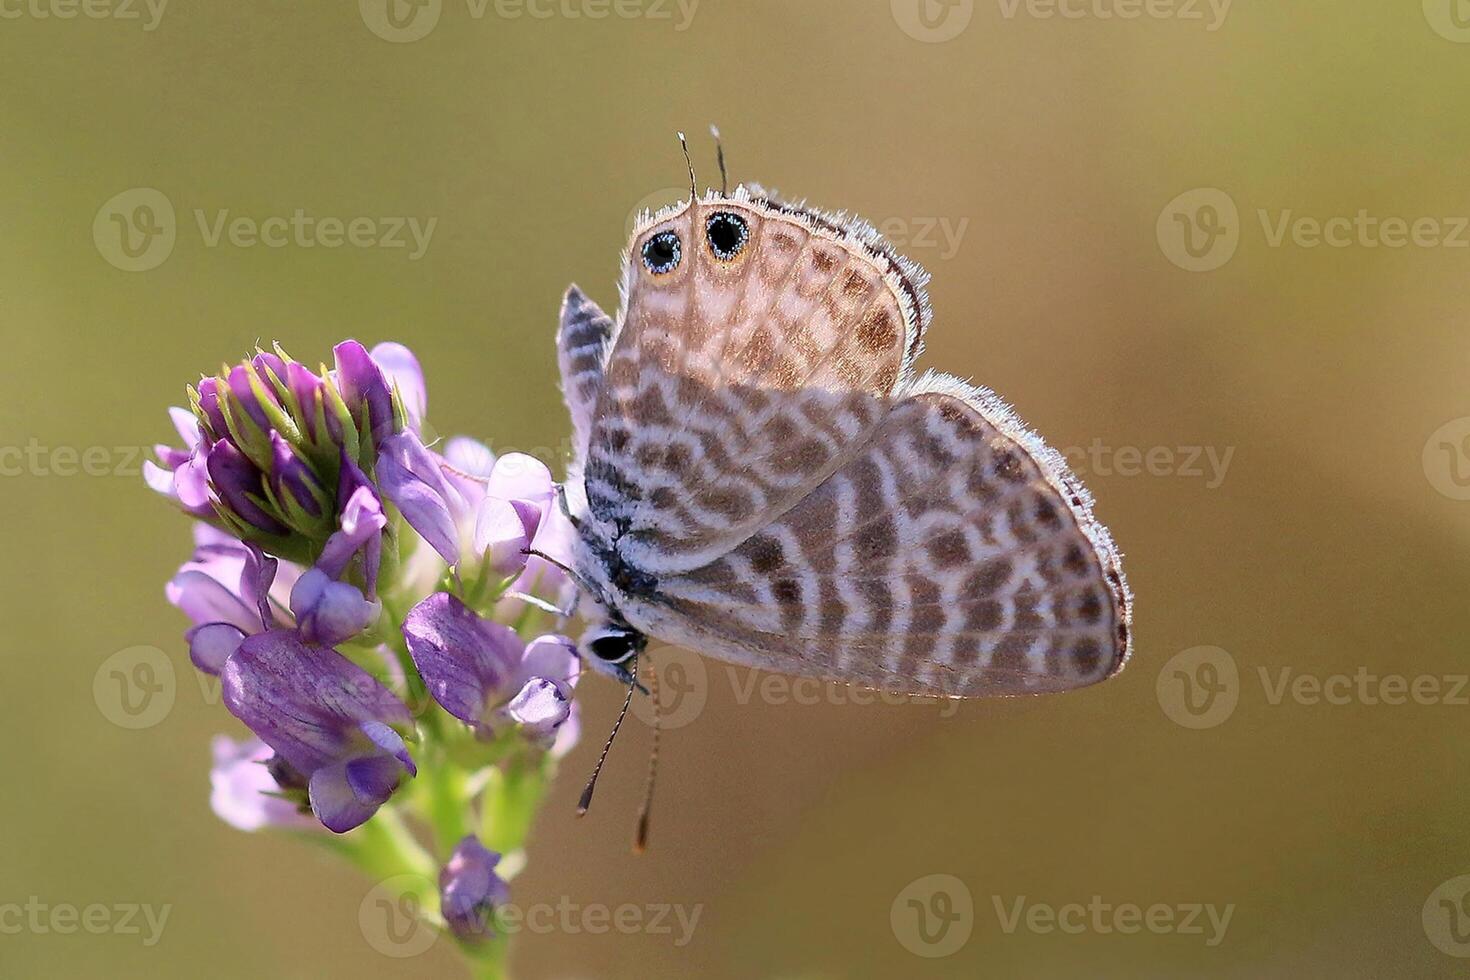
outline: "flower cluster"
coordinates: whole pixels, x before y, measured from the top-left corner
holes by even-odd
[[[184,637],[194,666],[220,679],[224,705],[252,734],[247,741],[216,740],[212,804],[221,818],[242,829],[323,827],[339,835],[369,823],[399,836],[390,853],[422,853],[414,826],[433,833],[442,900],[438,921],[471,947],[488,940],[487,911],[504,901],[507,887],[480,835],[502,851],[519,848],[528,816],[510,815],[493,793],[515,785],[519,799],[535,801],[527,782],[544,781],[577,734],[572,695],[579,667],[575,646],[565,635],[535,631],[572,599],[565,572],[572,532],[546,465],[522,453],[498,456],[473,439],[452,438],[438,448],[425,444],[426,387],[417,360],[403,345],[345,342],[336,346],[332,365],[312,371],[277,347],[203,379],[189,389],[189,409],[170,410],[182,447],[159,446],[146,481],[195,520],[193,554],[167,585],[166,595],[192,622]]]

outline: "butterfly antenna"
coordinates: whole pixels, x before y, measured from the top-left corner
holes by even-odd
[[[661,725],[657,676],[651,659],[648,665],[649,679],[648,683],[653,714],[652,740],[645,783],[643,802],[639,814],[633,852],[640,854],[646,850],[649,830],[651,807],[658,763]]]
[[[678,136],[685,158],[689,173],[691,192],[691,202],[697,201],[698,197],[697,186],[697,182],[685,135],[682,131],[678,131]]]
[[[578,816],[584,816],[590,807],[596,783],[612,745],[629,710],[634,692],[637,688],[638,658],[634,657],[631,672],[631,680],[625,701],[602,751],[598,761],[582,793],[576,811]]]
[[[521,554],[526,556],[539,558],[555,566],[564,572],[585,592],[593,591],[584,578],[573,568],[558,559],[539,550],[531,548],[521,549]]]
[[[713,123],[710,127],[710,131],[716,143],[718,165],[721,177],[721,197],[728,196],[728,179],[721,135],[717,127]]]

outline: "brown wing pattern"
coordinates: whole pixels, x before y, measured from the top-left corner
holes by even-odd
[[[707,198],[651,222],[636,234],[625,274],[624,305],[595,416],[586,472],[590,531],[636,566],[655,575],[697,568],[732,548],[803,498],[847,460],[882,421],[918,350],[925,313],[922,272],[880,248],[875,234],[856,224],[845,226],[751,196],[742,189],[732,199]],[[715,212],[733,212],[748,223],[747,247],[731,260],[719,260],[704,241],[705,220]],[[644,241],[667,230],[679,234],[683,258],[673,271],[655,276],[639,260]]]
[[[1084,686],[1120,670],[1129,650],[1130,600],[1113,543],[1091,512],[1090,499],[1057,453],[1043,445],[996,397],[945,377],[929,376],[884,416],[869,442],[800,503],[723,557],[685,574],[662,578],[657,603],[633,603],[624,609],[631,622],[662,638],[728,659],[770,669],[917,693],[963,696],[1039,693]]]

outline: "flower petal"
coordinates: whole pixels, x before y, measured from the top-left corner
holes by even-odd
[[[498,457],[489,478],[487,494],[505,499],[519,499],[543,503],[550,500],[555,491],[555,487],[550,470],[544,463],[530,455],[512,452]]]
[[[221,671],[223,699],[227,709],[301,773],[311,774],[360,750],[364,741],[360,724],[369,721],[406,726],[412,723],[408,708],[372,676],[330,648],[306,644],[294,631],[278,629],[246,639]]]
[[[268,746],[253,737],[239,742],[219,734],[212,741],[213,767],[210,774],[212,810],[224,821],[240,830],[251,832],[267,827],[310,828],[316,823],[300,812],[292,802],[276,795],[282,788],[273,777],[268,763],[274,754]]]
[[[505,709],[508,716],[520,725],[525,733],[533,740],[548,745],[554,737],[556,730],[570,716],[570,702],[556,684],[546,678],[534,677],[510,700]]]
[[[197,668],[210,675],[218,675],[228,659],[239,647],[247,634],[234,624],[226,622],[215,622],[193,627],[184,634],[189,646],[190,659]]]
[[[453,509],[460,505],[459,495],[446,483],[437,463],[412,432],[404,431],[384,441],[377,466],[377,474],[383,495],[397,507],[410,526],[451,565],[460,561],[458,532]]]
[[[411,656],[430,694],[449,713],[471,725],[480,724],[487,703],[498,695],[520,659],[524,648],[515,632],[502,624],[480,618],[452,594],[440,592],[430,595],[409,611],[402,628]]]
[[[367,422],[374,446],[381,447],[384,441],[393,434],[393,415],[391,391],[381,369],[361,344],[355,340],[348,340],[333,347],[336,369],[335,379],[343,398],[355,420],[362,425],[365,409]]]
[[[349,762],[341,762],[317,769],[311,776],[309,782],[309,799],[313,813],[325,827],[335,833],[345,833],[367,821],[376,811],[381,802],[372,802],[360,798],[354,789],[348,775]]]
[[[303,573],[292,590],[290,604],[303,640],[332,647],[359,635],[376,621],[382,610],[381,602],[366,599],[358,589],[349,583],[336,581],[320,568],[312,568]]]
[[[486,497],[480,505],[473,534],[473,551],[489,560],[491,569],[502,575],[517,573],[524,567],[527,557],[524,553],[530,543],[530,536],[520,515],[512,503],[495,497]]]
[[[416,431],[420,430],[427,407],[427,393],[424,375],[416,357],[406,346],[395,342],[386,342],[376,345],[369,354],[384,373],[390,385],[397,390],[407,416],[409,425]]]

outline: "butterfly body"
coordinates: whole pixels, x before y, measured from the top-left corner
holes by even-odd
[[[582,642],[590,658],[619,666],[639,654],[649,636],[749,666],[913,693],[964,696],[1040,693],[1090,684],[1120,670],[1130,646],[1131,602],[1111,537],[1092,516],[1090,498],[1062,461],[993,394],[946,376],[913,371],[930,317],[923,270],[898,255],[867,223],[778,201],[754,187],[684,201],[639,223],[625,258],[619,314],[611,319],[574,287],[565,300],[557,345],[576,446],[566,485],[567,508],[578,530],[577,571],[588,587],[592,628]]]

